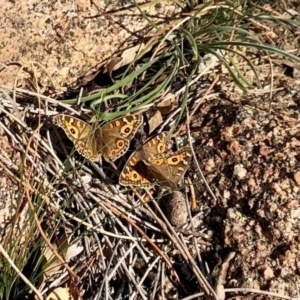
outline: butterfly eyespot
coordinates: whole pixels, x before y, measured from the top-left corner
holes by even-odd
[[[124,130],[125,133],[130,133],[131,130],[130,127],[126,127]]]
[[[87,145],[83,142],[78,142],[78,144],[77,144],[79,148],[84,149],[85,149],[85,145]]]
[[[178,161],[177,157],[176,157],[172,158],[172,160],[173,162],[177,162]]]
[[[118,141],[117,145],[120,147],[123,147],[124,145],[124,141]]]
[[[158,166],[163,164],[163,160],[161,159],[156,159],[152,161],[152,165],[153,164]]]

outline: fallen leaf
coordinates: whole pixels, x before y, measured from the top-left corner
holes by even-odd
[[[93,80],[94,80],[96,76],[101,72],[99,71],[95,72],[95,73],[84,76],[81,80],[81,85],[83,85],[83,86],[87,84]]]
[[[164,98],[163,100],[159,100],[157,104],[156,103],[156,107],[161,113],[162,114],[167,114],[176,107],[178,106],[178,102],[175,97],[173,93],[168,93]]]
[[[47,247],[46,246],[43,255],[42,265],[43,267],[46,266],[46,268],[43,273],[45,277],[49,277],[52,275],[57,273],[61,267],[61,262],[57,259],[56,258],[51,249]]]
[[[144,50],[145,46],[145,43],[142,43],[127,49],[122,53],[121,57],[115,57],[111,59],[106,68],[106,72],[111,76],[112,71],[114,71],[122,67],[123,66],[127,65],[134,61],[135,58],[137,54],[143,50]],[[150,51],[152,49],[149,47],[148,51]]]
[[[112,58],[108,64],[106,68],[107,69],[107,73],[108,73],[112,81],[114,82],[113,78],[112,77],[112,73],[115,69],[116,70],[121,67],[122,59],[121,57],[114,57],[116,58]]]
[[[75,299],[71,294],[69,291],[69,288],[68,288],[59,287],[54,290],[49,295],[46,299],[47,300],[75,300]]]
[[[77,243],[70,246],[67,251],[65,255],[65,259],[68,263],[68,261],[82,252],[84,248],[83,246],[79,246],[79,242],[80,244],[79,240]]]
[[[42,285],[45,279],[50,277],[53,275],[58,273],[62,265],[62,263],[57,259],[52,250],[47,246],[46,245],[43,249],[41,266],[42,266],[44,270],[43,275],[40,279],[40,286]],[[59,246],[58,250],[56,244],[53,244],[52,247],[61,254],[59,255],[63,255],[66,253],[70,246],[67,239],[66,234],[63,234],[59,240]]]
[[[149,134],[151,134],[161,123],[162,125],[163,120],[162,116],[159,110],[149,110],[146,114],[147,116],[149,128]]]

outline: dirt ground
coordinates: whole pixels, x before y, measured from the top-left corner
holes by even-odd
[[[201,228],[205,227],[208,238],[201,248],[203,259],[216,273],[229,253],[234,252],[224,283],[225,288],[248,288],[272,292],[300,299],[300,135],[299,114],[300,100],[299,96],[300,82],[298,67],[279,60],[273,63],[273,91],[270,96],[270,72],[268,58],[258,59],[257,67],[266,89],[251,89],[247,95],[241,93],[230,80],[228,75],[221,75],[219,84],[208,98],[200,105],[198,113],[192,117],[190,124],[191,134],[195,141],[193,146],[205,178],[216,197],[211,196],[198,172],[194,160],[186,174],[192,178],[201,212],[195,212],[194,216],[202,216]],[[0,86],[13,86],[17,77],[19,87],[30,88],[24,80],[34,73],[39,80],[40,93],[49,93],[49,86],[62,93],[69,87],[78,87],[83,79],[103,68],[115,52],[133,45],[137,39],[147,34],[146,22],[130,11],[127,16],[98,16],[100,10],[114,11],[132,1],[119,1],[119,7],[112,1],[97,2],[80,0],[64,3],[60,1],[25,1],[17,2],[0,0],[1,11],[0,46]],[[2,208],[7,202],[6,189],[11,183],[4,168],[0,168],[0,183]],[[276,44],[288,49],[294,49],[293,38],[283,35],[281,29],[275,30]],[[158,6],[150,12],[158,17],[170,16],[175,13],[174,6],[170,5]],[[15,153],[6,134],[2,132],[0,141],[2,149],[6,148],[7,155],[16,161]],[[286,4],[299,12],[297,0]],[[200,84],[202,88],[208,87],[208,81],[213,79],[213,74]],[[24,72],[19,72],[20,66],[24,67]],[[197,288],[191,288],[191,292],[197,292]],[[3,219],[0,228],[5,228]]]
[[[20,86],[23,78],[28,78],[32,75],[25,72],[18,73],[20,66],[29,72],[34,72],[39,81],[41,93],[50,86],[59,91],[64,92],[67,87],[72,87],[85,83],[84,78],[96,72],[106,65],[109,60],[142,39],[149,34],[147,23],[136,11],[124,10],[127,6],[132,5],[132,1],[111,1],[107,0],[97,1],[80,0],[72,1],[41,1],[37,0],[17,2],[0,0],[1,10],[0,20],[2,25],[0,31],[1,40],[0,55],[3,64],[0,68],[0,84],[13,86],[17,76]],[[149,6],[144,8],[148,14],[164,21],[176,13],[175,7],[170,0],[163,5]],[[124,9],[121,16],[117,12],[120,8]],[[137,1],[138,4],[145,1]],[[100,14],[105,11],[106,15]]]

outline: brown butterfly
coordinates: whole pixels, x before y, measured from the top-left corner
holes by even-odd
[[[126,153],[129,147],[130,142],[137,130],[143,123],[143,119],[142,115],[130,115],[125,117],[121,117],[107,123],[100,127],[94,127],[83,121],[72,116],[62,114],[54,117],[58,124],[65,132],[69,139],[73,142],[76,149],[82,156],[92,161],[99,161],[102,155],[106,161],[114,161]]]
[[[157,182],[162,185],[173,188],[175,188],[187,169],[191,159],[191,147],[185,147],[173,153],[167,153],[168,145],[167,132],[163,132],[152,138],[145,143],[140,150],[136,151],[130,156],[121,173],[119,179],[119,183],[124,186],[132,185],[135,186],[146,187],[153,183]]]

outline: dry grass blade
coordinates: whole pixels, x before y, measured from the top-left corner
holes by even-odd
[[[10,258],[8,254],[2,246],[0,243],[0,249],[1,253],[4,257],[9,263],[10,265],[24,281],[32,290],[35,294],[38,299],[42,300],[44,299],[40,293],[22,273]]]

